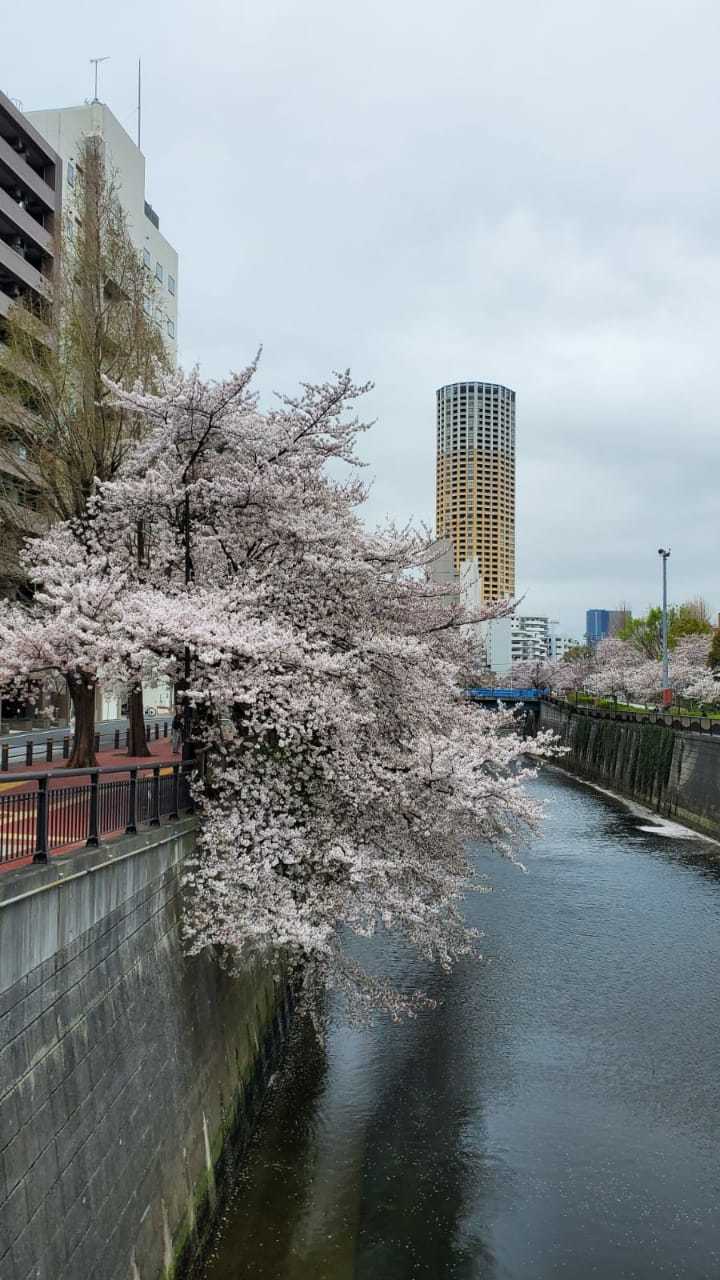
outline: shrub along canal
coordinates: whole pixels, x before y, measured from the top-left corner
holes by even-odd
[[[630,812],[624,805],[549,769],[534,786],[549,803],[544,831],[527,852],[528,875],[480,849],[476,864],[495,891],[468,897],[467,914],[484,931],[482,963],[463,963],[448,977],[384,940],[375,944],[399,985],[431,991],[441,1006],[398,1028],[382,1023],[367,1031],[332,1030],[321,1049],[298,1021],[286,1065],[276,1078],[204,1276],[208,1280],[549,1280],[590,1276],[626,1280],[671,1277],[699,1280],[720,1275],[720,863],[720,846]]]

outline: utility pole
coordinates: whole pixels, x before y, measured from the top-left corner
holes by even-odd
[[[141,63],[141,59],[138,59],[137,97],[137,141],[138,149],[141,149],[141,134],[142,112],[142,86]]]
[[[668,641],[667,585],[667,561],[671,554],[670,549],[659,548],[658,553],[662,559],[662,696],[663,706],[669,706],[672,700],[672,694],[669,684]]]

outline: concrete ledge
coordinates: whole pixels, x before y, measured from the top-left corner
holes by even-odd
[[[34,892],[39,892],[73,877],[101,869],[107,865],[138,854],[196,829],[197,820],[193,815],[155,828],[149,828],[131,836],[124,836],[93,848],[76,849],[66,854],[52,855],[47,864],[34,863],[3,872],[0,876],[0,907]]]

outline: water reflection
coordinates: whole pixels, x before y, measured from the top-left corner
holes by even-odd
[[[485,932],[483,964],[464,963],[450,976],[436,974],[398,948],[382,942],[382,960],[401,985],[425,987],[442,1001],[437,1009],[399,1028],[382,1026],[363,1032],[333,1031],[323,1051],[305,1026],[296,1024],[289,1061],[269,1100],[206,1280],[415,1280],[547,1280],[588,1275],[624,1280],[666,1276],[697,1280],[720,1275],[720,1227],[716,1207],[720,1183],[720,1007],[720,891],[714,845],[647,828],[647,817],[550,772],[537,785],[551,803],[545,830],[528,857],[528,876],[478,850],[478,867],[492,878],[494,894],[469,896],[466,913]]]

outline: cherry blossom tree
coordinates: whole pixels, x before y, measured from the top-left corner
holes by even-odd
[[[670,681],[674,694],[690,701],[705,703],[717,703],[720,699],[720,687],[710,666],[710,649],[712,636],[705,634],[687,636],[679,641],[670,655]]]
[[[564,693],[578,693],[586,688],[591,677],[594,673],[596,668],[595,654],[592,650],[584,651],[579,645],[576,652],[571,656],[565,655],[561,661],[556,664],[553,687]]]
[[[31,651],[15,616],[4,627],[0,677],[58,664],[88,680],[128,682],[150,666],[175,681],[192,716],[193,749],[207,751],[208,769],[197,796],[200,824],[197,855],[188,866],[185,935],[191,952],[214,944],[231,964],[262,956],[344,993],[356,1014],[379,1007],[396,1016],[414,1003],[353,963],[341,943],[344,929],[368,937],[379,928],[392,929],[445,967],[475,946],[459,906],[472,875],[471,840],[488,841],[512,857],[540,814],[525,785],[533,775],[531,758],[553,751],[552,734],[524,742],[515,734],[512,713],[482,711],[464,698],[464,674],[472,656],[464,629],[498,609],[470,618],[457,591],[426,581],[433,541],[410,528],[366,532],[359,513],[367,492],[358,475],[357,440],[366,427],[351,411],[362,390],[344,373],[260,412],[250,387],[254,365],[222,384],[205,384],[197,373],[168,379],[158,396],[114,389],[118,400],[146,421],[141,441],[118,477],[98,491],[90,541],[66,553],[73,583],[62,575],[58,539],[76,537],[69,526],[34,548],[38,603]],[[142,528],[146,554],[138,556],[137,529]]]
[[[526,688],[541,689],[554,687],[559,664],[547,657],[517,660],[512,663],[511,672],[513,686],[517,688]]]
[[[663,680],[661,660],[653,657],[648,657],[631,642],[618,639],[608,639],[598,645],[596,651],[596,670],[588,677],[587,688],[596,693],[622,697],[628,701],[636,701],[644,705],[659,703],[662,697]],[[718,700],[720,692],[708,666],[710,637],[707,633],[685,635],[678,639],[669,654],[669,680],[675,697],[686,698],[691,701],[713,702]]]
[[[112,630],[121,617],[119,599],[124,583],[120,566],[111,563],[83,536],[81,523],[54,525],[45,536],[29,542],[23,555],[24,571],[35,592],[32,602],[8,603],[0,616],[0,686],[6,690],[23,689],[29,684],[38,691],[51,676],[64,678],[71,693],[75,714],[74,748],[67,767],[94,766],[94,716],[95,692],[101,667],[114,657],[116,638]]]
[[[621,698],[627,701],[638,694],[638,673],[647,661],[643,653],[631,643],[618,638],[609,638],[599,642],[595,649],[595,670],[588,676],[587,687],[591,693]]]

